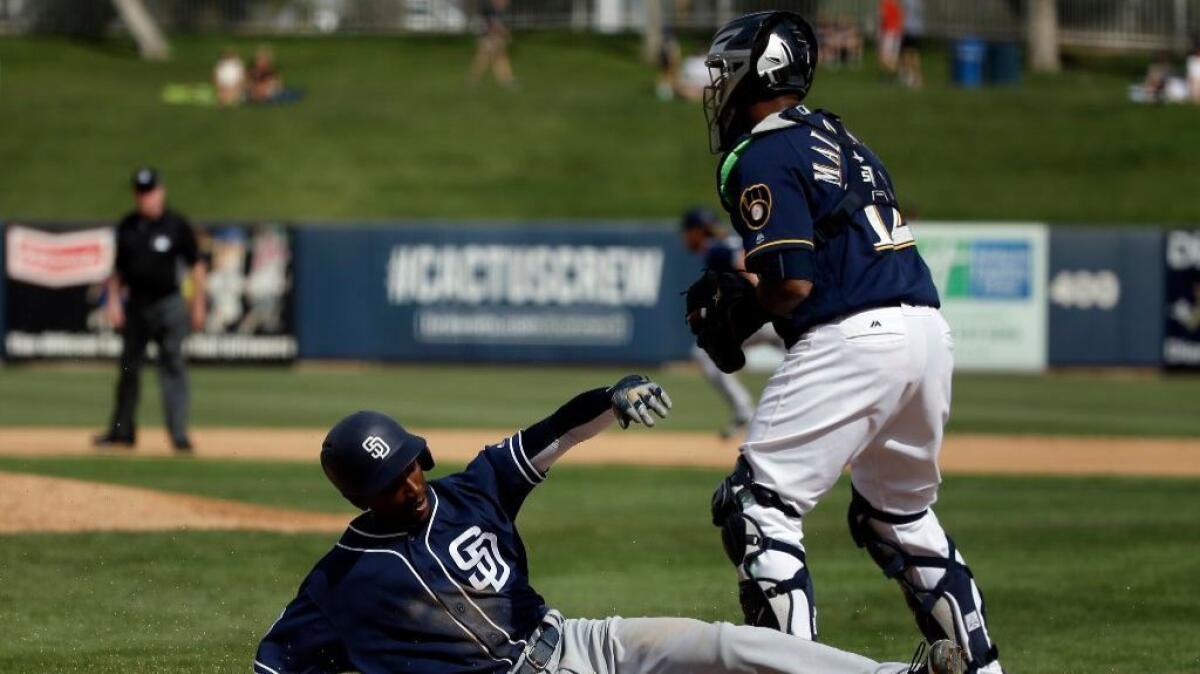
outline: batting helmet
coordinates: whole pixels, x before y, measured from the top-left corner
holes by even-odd
[[[785,11],[770,11],[750,14],[734,19],[716,32],[706,60],[712,83],[705,89],[704,106],[710,133],[710,147],[714,152],[727,151],[738,137],[750,131],[739,117],[738,108],[757,101],[788,94],[804,99],[812,85],[818,58],[817,38],[811,25],[797,13]]]
[[[361,508],[374,497],[379,495],[416,461],[424,471],[433,469],[434,462],[425,440],[408,432],[392,418],[379,412],[359,411],[344,418],[331,429],[322,444],[320,459],[325,474],[348,501]]]

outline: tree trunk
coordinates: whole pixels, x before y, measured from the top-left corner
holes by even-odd
[[[158,61],[166,60],[169,56],[170,49],[166,38],[141,0],[112,0],[118,11],[122,20],[137,43],[142,59]]]
[[[1061,67],[1059,55],[1057,10],[1055,0],[1028,0],[1027,9],[1027,36],[1031,68],[1037,73],[1057,73]]]
[[[648,62],[656,62],[663,43],[663,21],[662,0],[645,0],[645,22],[642,39],[643,58]]]

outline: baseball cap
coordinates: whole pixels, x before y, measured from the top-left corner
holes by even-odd
[[[141,166],[135,170],[132,176],[131,181],[134,191],[141,193],[148,192],[154,189],[160,185],[161,181],[160,175],[155,168],[147,166]]]
[[[707,229],[717,224],[718,219],[714,212],[706,208],[700,207],[692,207],[684,213],[680,223],[681,229],[687,230],[694,229]]]

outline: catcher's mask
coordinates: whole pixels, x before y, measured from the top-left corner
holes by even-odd
[[[703,103],[710,136],[710,149],[715,153],[727,151],[741,135],[749,132],[740,116],[740,109],[750,103],[792,93],[803,100],[811,88],[818,59],[817,38],[811,25],[797,13],[785,11],[771,11],[745,15],[730,22],[716,32],[706,60],[711,83],[704,91]]]

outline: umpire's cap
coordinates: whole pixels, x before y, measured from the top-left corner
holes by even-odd
[[[161,176],[157,169],[149,166],[139,166],[134,172],[131,177],[131,185],[135,192],[139,193],[143,193],[151,191],[158,187],[162,182]]]
[[[322,467],[328,478],[351,503],[364,509],[371,498],[379,495],[416,461],[424,471],[432,469],[435,463],[424,439],[408,432],[392,418],[379,412],[359,411],[344,418],[331,429],[323,442],[320,456]]]

